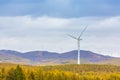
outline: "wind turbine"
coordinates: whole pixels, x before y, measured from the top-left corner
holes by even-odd
[[[80,41],[82,40],[81,37],[86,29],[87,29],[87,25],[83,30],[78,37],[76,37],[72,35],[67,35],[70,36],[72,38],[77,40],[78,52],[78,62],[76,63],[80,64]]]

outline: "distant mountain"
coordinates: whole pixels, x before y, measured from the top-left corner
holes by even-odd
[[[13,63],[18,63],[23,64],[30,63],[30,60],[22,57],[21,56],[20,57],[21,53],[15,51],[7,50],[0,50],[0,62],[4,62]]]
[[[30,51],[32,52],[27,52],[23,54],[23,57],[29,59],[33,61],[39,61],[51,59],[57,59],[59,56],[59,54],[57,53],[45,51]]]
[[[120,58],[113,58],[103,61],[98,62],[98,64],[108,64],[119,65],[120,67]]]
[[[45,65],[50,64],[72,64],[76,63],[77,59],[77,50],[72,51],[64,53],[59,54],[59,53],[44,51],[33,51],[22,53],[17,51],[7,50],[0,50],[0,62],[5,62],[16,63],[31,64],[41,64]],[[81,51],[81,63],[85,64],[88,63],[99,63],[106,62],[107,64],[107,61],[116,59],[116,58],[108,56],[101,55],[90,51],[82,50]]]
[[[80,54],[81,58],[89,60],[90,62],[94,62],[106,60],[111,58],[113,57],[101,55],[96,53],[94,53],[90,51],[81,50],[81,56]],[[72,51],[61,54],[62,58],[69,59],[76,59],[77,57],[77,50],[73,50],[75,51]]]

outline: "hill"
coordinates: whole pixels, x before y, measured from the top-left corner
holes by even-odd
[[[15,51],[6,51],[8,50],[5,51],[1,50],[0,53],[0,62],[3,63],[1,62],[12,63],[16,63],[25,64],[30,62],[30,60],[28,59],[26,59],[20,56],[14,55],[14,52]],[[21,54],[19,53],[15,53],[16,54]]]
[[[3,62],[18,63],[30,64],[35,65],[33,64],[37,65],[41,64],[42,65],[59,64],[75,64],[77,60],[77,50],[72,51],[63,53],[59,54],[61,53],[52,52],[44,51],[32,51],[23,53],[21,52],[10,50],[0,50],[0,62]],[[118,63],[119,57],[118,59],[113,57],[102,55],[89,51],[81,50],[81,63],[84,64],[90,64],[95,63],[93,64],[99,63],[103,63],[107,64],[110,60],[112,62],[109,64],[113,64],[115,61],[117,66],[118,65],[120,64]]]
[[[98,62],[98,64],[108,64],[119,65],[120,67],[120,58],[113,58],[103,61]]]

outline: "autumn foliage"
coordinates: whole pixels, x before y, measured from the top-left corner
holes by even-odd
[[[83,65],[85,64],[81,65],[64,65],[48,66],[30,66],[26,65],[28,66],[18,65],[12,65],[10,63],[9,66],[5,66],[9,64],[6,64],[0,64],[0,80],[120,80],[120,66],[106,65],[88,65],[90,64]]]

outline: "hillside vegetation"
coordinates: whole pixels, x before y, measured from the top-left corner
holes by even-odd
[[[78,65],[74,64],[70,65],[64,65],[48,66],[38,66],[22,65],[18,65],[5,63],[1,63],[0,66],[0,80],[120,80],[120,66],[108,65],[96,65],[86,64]]]

